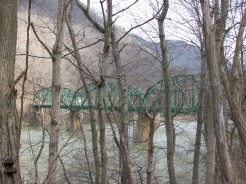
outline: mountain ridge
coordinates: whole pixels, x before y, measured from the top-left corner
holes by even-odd
[[[153,55],[160,56],[160,50],[159,43],[150,42],[135,34],[128,34],[120,46],[120,47],[124,48],[121,54],[124,69],[127,73],[127,82],[143,88],[143,86],[148,86],[158,81],[162,76],[161,63],[154,58],[144,50],[146,50]],[[170,64],[172,72],[175,75],[179,73],[199,73],[200,57],[195,46],[189,44],[181,40],[167,40],[167,48],[168,46]],[[56,10],[57,6],[54,1],[42,0],[43,1],[38,1],[33,5],[34,17],[32,20],[34,24],[38,28],[40,28],[39,32],[43,37],[43,38],[51,49],[54,41],[54,35],[50,29],[55,29],[56,19]],[[104,37],[95,30],[90,22],[86,18],[82,11],[75,4],[74,23],[76,34],[81,35],[77,40],[81,40],[80,46],[84,46],[92,43],[92,40],[102,39]],[[98,67],[97,61],[102,52],[102,42],[92,47],[86,49],[81,52],[83,59],[87,62],[86,64],[96,78],[99,74],[100,70]],[[46,76],[47,80],[46,82],[41,82],[43,86],[51,85],[51,66],[50,62],[44,59],[36,59],[33,62],[33,70],[37,74]],[[73,84],[75,89],[79,82],[77,82],[73,79],[79,80],[79,75],[76,69],[71,69],[71,63],[63,61],[63,72],[64,76],[63,80],[64,84],[69,85],[72,83],[77,83],[77,84]],[[27,7],[27,1],[21,1],[19,8],[23,12],[22,19],[26,19]],[[34,53],[40,53],[40,51],[45,49],[35,40],[35,48],[31,45]],[[71,46],[70,38],[66,29],[66,37],[64,42],[69,46]],[[22,30],[25,30],[26,23],[22,22],[20,25]],[[20,43],[25,43],[25,36],[21,35],[22,38]],[[119,34],[124,34],[122,29],[118,29]],[[23,44],[22,54],[25,52],[25,48]],[[41,54],[47,56],[44,50]],[[45,28],[42,28],[45,21],[46,21]],[[113,66],[109,65],[109,71]],[[112,76],[114,77],[113,71],[111,71]],[[36,40],[34,36],[31,39]]]

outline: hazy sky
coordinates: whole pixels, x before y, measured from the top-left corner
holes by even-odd
[[[117,18],[116,24],[122,27],[127,30],[138,23],[141,23],[150,18],[156,13],[155,9],[158,7],[158,3],[155,3],[159,0],[140,0],[128,10],[118,15]],[[184,25],[177,24],[177,22],[181,21],[179,16],[175,12],[179,7],[177,4],[178,0],[173,0],[175,1],[170,1],[170,6],[167,17],[166,24],[165,23],[167,39],[179,39],[177,40],[184,39],[188,40],[192,37],[186,32],[180,30],[185,29]],[[155,20],[148,24],[144,26],[143,29],[137,29],[132,32],[140,36],[148,39],[148,35],[150,35],[151,39],[158,41],[157,26],[157,21]],[[114,9],[114,13],[117,12],[123,8],[127,7],[136,0],[113,0]],[[91,0],[91,6],[100,16],[101,8],[100,0]],[[82,2],[86,4],[87,0],[80,0]],[[105,10],[106,8],[106,0],[104,3]],[[184,14],[186,12],[181,12]]]

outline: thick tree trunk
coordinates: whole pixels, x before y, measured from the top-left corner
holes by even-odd
[[[60,101],[61,79],[61,59],[62,55],[63,39],[64,32],[63,30],[64,14],[65,8],[65,4],[64,0],[59,0],[58,3],[57,25],[56,37],[56,41],[54,45],[52,59],[52,97],[51,118],[50,140],[49,147],[49,151],[48,174],[47,183],[56,183],[57,162],[58,156],[58,145],[59,131],[59,127],[61,123],[60,116]]]
[[[1,88],[0,93],[0,159],[0,184],[21,184],[19,161],[20,135],[20,130],[21,126],[19,120],[16,108],[16,102],[17,92],[15,88],[14,79],[15,58],[16,52],[17,26],[17,0],[2,0],[0,4],[0,24],[1,26],[0,33],[0,84]],[[5,163],[9,160],[12,163]]]
[[[246,104],[245,97],[245,78],[242,77],[246,76],[241,72],[243,67],[240,62],[240,54],[243,44],[245,32],[246,20],[246,9],[245,9],[242,15],[242,17],[239,28],[238,33],[236,37],[236,45],[234,53],[232,67],[230,71],[230,77],[226,76],[229,72],[227,73],[223,72],[223,70],[220,70],[221,72],[222,83],[226,92],[226,94],[231,112],[232,116],[232,119],[236,126],[237,127],[240,138],[240,139],[245,147],[246,147],[246,125],[245,104]],[[225,63],[227,62],[221,62],[224,66],[219,68],[226,68]],[[229,81],[228,79],[230,79],[230,83]]]
[[[242,153],[240,154],[245,155],[246,141],[246,115],[245,110],[246,100],[245,96],[246,92],[245,74],[243,69],[244,67],[242,63],[244,59],[242,52],[244,39],[245,35],[246,17],[246,8],[242,14],[242,17],[237,34],[235,38],[235,49],[233,53],[232,67],[228,70],[226,58],[222,54],[220,65],[220,74],[221,79],[225,92],[228,102],[229,107],[231,112],[231,118],[236,127],[239,136],[238,140],[241,148]],[[237,173],[238,178],[244,181],[244,176]],[[240,167],[236,162],[235,165],[235,169],[237,172]],[[221,47],[221,53],[224,53],[224,47]],[[240,162],[242,168],[242,160],[235,158]],[[241,60],[239,59],[241,54]],[[238,154],[237,157],[241,157]]]
[[[201,1],[203,15],[204,29],[203,27],[205,45],[206,53],[207,64],[209,72],[210,81],[211,87],[211,93],[213,104],[213,113],[215,129],[216,143],[219,157],[220,165],[220,169],[223,175],[224,184],[225,183],[235,184],[235,175],[230,158],[228,148],[226,137],[225,125],[225,121],[223,113],[223,99],[222,90],[219,71],[219,61],[218,61],[220,54],[220,48],[217,48],[218,44],[218,39],[222,39],[220,34],[220,30],[223,30],[223,25],[217,25],[216,32],[210,16],[211,15],[210,8],[210,0]],[[222,15],[224,19],[225,15]],[[219,20],[222,21],[224,20]]]
[[[215,165],[216,147],[216,141],[214,128],[213,109],[211,95],[208,100],[208,108],[206,123],[207,130],[206,128],[207,135],[207,147],[206,168],[205,183],[208,184],[212,184],[214,183],[215,171]]]

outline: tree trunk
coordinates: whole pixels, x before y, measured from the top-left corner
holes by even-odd
[[[105,122],[103,112],[104,112],[103,103],[103,86],[104,82],[98,86],[98,118],[99,122],[100,136],[100,143],[101,161],[101,184],[106,184],[107,180],[107,162],[108,158],[107,157],[107,153],[105,143],[106,145],[105,132]]]
[[[206,0],[201,1],[202,10],[203,14],[203,21],[204,23],[203,28],[205,45],[207,64],[209,72],[210,81],[211,87],[211,92],[213,104],[213,114],[215,129],[216,143],[219,156],[220,164],[220,169],[223,175],[224,183],[228,183],[232,184],[235,183],[235,175],[230,158],[228,150],[227,139],[226,141],[225,121],[223,113],[223,99],[222,90],[219,72],[219,68],[218,61],[220,54],[220,48],[217,48],[218,44],[218,39],[222,37],[218,34],[221,28],[223,31],[223,25],[217,25],[216,33],[210,15],[211,15],[210,8],[210,1]],[[225,15],[222,15],[224,19]],[[219,20],[222,21],[224,20]]]
[[[105,20],[105,25],[104,44],[102,61],[101,66],[101,77],[100,75],[101,81],[99,82],[98,89],[98,115],[99,121],[100,137],[100,141],[101,161],[101,184],[106,184],[107,182],[107,173],[108,167],[107,169],[108,161],[106,148],[105,129],[105,122],[103,114],[104,110],[103,105],[103,89],[105,86],[106,79],[109,61],[110,43],[110,38],[112,27],[112,0],[107,0],[107,10],[108,15],[107,16],[107,20]]]
[[[163,106],[164,111],[165,123],[167,142],[167,160],[169,179],[169,183],[172,184],[177,184],[176,180],[174,162],[175,141],[174,136],[175,136],[173,124],[173,120],[171,112],[171,80],[169,68],[169,63],[167,53],[167,48],[166,44],[164,26],[164,22],[169,6],[169,1],[167,0],[163,0],[163,8],[161,13],[159,17],[158,18],[158,23],[159,35],[161,51],[162,59],[162,67],[164,86],[164,95],[165,93],[164,100],[164,108]]]
[[[141,136],[141,121],[144,113],[142,112],[138,112],[137,116],[134,112],[133,115],[133,130],[132,141],[135,145],[135,143],[140,143],[142,141]]]
[[[149,139],[148,152],[148,156],[147,173],[147,184],[152,184],[153,169],[154,155],[154,144],[153,139],[154,141],[155,124],[155,116],[156,118],[155,114],[153,117],[148,117],[150,121]]]
[[[17,92],[15,88],[14,76],[15,60],[16,51],[17,29],[17,0],[3,0],[0,4],[0,24],[1,26],[0,33],[0,84],[1,88],[0,93],[0,150],[1,151],[0,158],[0,184],[20,184],[21,182],[19,162],[20,134],[20,130],[21,126],[19,120],[16,107],[16,102]],[[12,163],[5,163],[9,160]],[[7,168],[10,167],[10,170]]]
[[[233,58],[232,67],[230,71],[227,71],[226,61],[224,55],[222,58],[221,56],[220,69],[221,79],[225,92],[231,112],[232,116],[232,119],[236,126],[237,127],[240,138],[240,139],[245,147],[246,145],[246,122],[245,107],[246,103],[245,98],[245,82],[243,81],[244,77],[244,75],[240,72],[241,68],[240,59],[240,53],[242,48],[246,23],[246,11],[245,9],[243,15],[239,28],[238,33],[236,37],[236,45]],[[217,49],[221,49],[221,53],[225,52],[224,51],[224,47],[219,48],[219,45]]]
[[[89,108],[90,121],[91,127],[92,142],[92,146],[95,163],[95,184],[99,184],[100,182],[100,160],[98,150],[98,142],[97,123],[96,115],[92,107],[94,106],[93,102],[92,97],[87,84],[85,75],[84,71],[83,62],[80,55],[79,50],[79,49],[76,42],[75,35],[71,22],[71,14],[73,13],[71,10],[68,16],[66,16],[66,21],[70,36],[74,50],[75,59],[76,59],[79,70],[81,80],[85,89],[86,94],[87,96]]]
[[[80,120],[82,119],[80,115],[78,114],[77,116],[79,120],[80,124],[81,133],[83,141],[84,146],[83,144],[84,149],[83,147],[84,152],[87,165],[87,171],[89,175],[90,180],[90,184],[94,184],[93,175],[92,171],[89,157],[88,150],[87,142],[85,133],[82,123],[84,123]]]
[[[205,96],[207,92],[206,85],[206,79],[207,81],[206,72],[206,63],[204,50],[205,49],[201,48],[201,70],[200,79],[201,77],[200,85],[200,89],[198,97],[198,103],[197,122],[197,126],[195,143],[195,147],[193,165],[192,184],[199,184],[199,174],[200,156],[201,144],[202,130],[204,122],[205,117],[204,116],[206,106],[205,105]]]
[[[118,128],[118,129],[120,136],[120,142],[121,150],[120,152],[123,165],[121,176],[121,180],[122,184],[133,184],[134,182],[130,162],[128,148],[128,142],[127,138],[128,132],[128,92],[127,85],[125,79],[125,74],[121,63],[119,50],[118,47],[118,42],[116,41],[115,30],[112,30],[111,34],[111,38],[113,53],[114,61],[116,66],[116,70],[118,77],[119,93],[120,105],[119,103],[120,109],[120,124]]]
[[[213,109],[211,96],[209,96],[207,109],[208,109],[206,122],[207,126],[206,133],[207,131],[207,145],[206,164],[206,168],[205,183],[208,184],[212,184],[214,183],[215,171],[215,166],[216,146],[216,141],[214,129],[214,128]]]
[[[63,39],[64,34],[63,27],[64,18],[65,4],[64,0],[59,0],[58,3],[57,25],[56,37],[56,41],[53,48],[52,63],[52,96],[51,117],[51,123],[50,136],[49,151],[48,174],[47,183],[56,183],[57,162],[58,156],[58,145],[59,131],[59,127],[61,123],[60,116],[60,101],[61,79],[61,59],[62,55]]]

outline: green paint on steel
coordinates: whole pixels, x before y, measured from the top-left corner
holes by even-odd
[[[119,103],[119,99],[120,101],[119,95],[119,91],[118,84],[113,82],[108,82],[103,86],[103,90],[102,95],[106,102],[106,108],[110,110],[113,108],[116,110],[120,110]],[[131,111],[136,111],[134,112],[140,111],[140,109],[144,100],[143,94],[136,88],[130,85],[128,85],[128,110]],[[85,90],[84,86],[83,86],[77,90],[74,95],[72,107],[76,109],[89,109],[88,100]],[[97,109],[98,105],[98,100],[97,102],[98,96],[98,89],[96,84],[91,83],[87,85],[89,89],[91,96],[93,100],[93,104],[92,109]],[[113,104],[110,104],[110,97],[112,100]]]
[[[196,111],[196,107],[198,94],[199,75],[188,74],[190,75],[179,75],[172,77],[171,94],[172,95],[171,104],[172,112],[177,113],[175,112],[186,114],[194,113]],[[145,95],[138,89],[131,85],[128,85],[128,111],[141,112],[147,110],[150,112],[163,112],[163,103],[165,91],[164,88],[165,88],[163,80],[158,81],[158,82],[147,89]],[[88,99],[83,85],[78,90],[74,91],[68,88],[61,88],[61,108],[69,109],[68,108],[85,110],[91,108],[95,110],[98,108],[98,89],[96,84],[91,83],[87,84],[89,91],[93,101],[93,106],[89,107],[88,103]],[[120,110],[119,99],[120,101],[118,84],[114,82],[107,82],[103,87],[103,97],[106,102],[106,108],[110,110],[113,108],[116,110]],[[36,93],[34,99],[34,106],[37,106],[41,108],[51,108],[52,88],[43,88]],[[109,95],[113,102],[113,106],[111,105],[109,99]]]
[[[49,88],[43,88],[41,89],[35,94],[34,99],[34,106],[36,106],[40,108],[51,108],[52,100],[52,89],[51,87]],[[74,91],[68,88],[61,88],[60,95],[60,107],[65,109],[70,107],[74,95]]]
[[[172,77],[171,94],[171,111],[175,113],[177,112],[180,113],[187,114],[194,113],[196,110],[197,98],[198,92],[199,76],[194,74],[191,74],[187,75],[180,75],[174,76]],[[165,92],[165,88],[163,80],[160,80],[155,84],[147,89],[144,98],[148,108],[149,113],[150,112],[162,112],[163,110],[163,105]]]
[[[87,96],[84,86],[82,86],[77,90],[76,90],[72,100],[72,105],[71,103],[72,108],[77,109],[82,109],[84,110],[89,109],[88,99]],[[89,90],[91,96],[93,100],[93,109],[98,109],[95,106],[95,105],[97,101],[97,89],[96,85],[91,83],[92,84],[87,84],[87,86]]]

